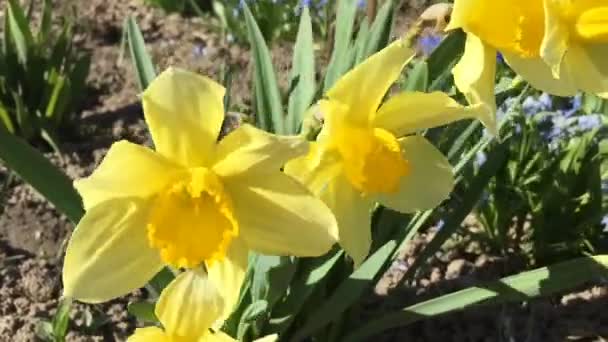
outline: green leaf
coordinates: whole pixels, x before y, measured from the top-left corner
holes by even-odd
[[[10,116],[8,112],[1,102],[0,105],[0,121],[4,125],[0,127],[0,129],[5,129],[9,131],[7,132],[14,133],[15,133],[15,129]]]
[[[144,91],[156,76],[156,72],[154,66],[145,46],[143,36],[134,18],[130,16],[126,22],[126,28],[130,52],[137,76],[139,85],[141,90]]]
[[[366,58],[366,54],[367,44],[369,36],[369,31],[370,29],[368,19],[366,16],[361,23],[354,43],[355,55],[354,65],[358,65],[361,62]]]
[[[324,84],[324,92],[328,91],[339,78],[350,68],[352,62],[349,55],[354,54],[350,49],[357,9],[357,1],[348,1],[339,1],[339,6],[337,11],[336,28],[333,51],[326,73]]]
[[[0,129],[0,157],[6,164],[6,166],[15,172],[41,194],[61,212],[65,214],[72,222],[77,223],[84,212],[80,197],[72,185],[72,180],[59,169],[48,161],[42,154],[21,139],[11,134],[7,130]]]
[[[396,241],[389,241],[372,255],[357,269],[346,279],[345,279],[319,309],[310,314],[303,326],[294,336],[293,341],[301,341],[319,329],[336,319],[354,303],[360,299],[364,291],[368,289],[373,283],[380,265],[384,264],[392,253],[396,246]]]
[[[175,278],[175,275],[169,268],[165,267],[150,280],[146,286],[146,288],[150,294],[150,298],[158,298],[163,289]]]
[[[155,314],[155,303],[146,301],[137,302],[129,303],[127,307],[128,312],[135,317],[140,321],[148,323],[159,323],[158,319]]]
[[[379,10],[372,25],[367,44],[364,58],[368,57],[385,47],[389,43],[393,22],[393,0],[387,0]]]
[[[29,24],[23,11],[16,0],[8,0],[8,16],[6,19],[10,28],[10,37],[15,46],[20,62],[25,65],[27,63],[28,55],[28,48],[33,44],[33,39]]]
[[[323,257],[302,259],[300,260],[298,273],[290,285],[289,293],[285,300],[275,304],[272,311],[272,317],[269,322],[272,331],[280,334],[287,330],[310,296],[314,291],[326,278],[330,271],[343,256],[343,250],[332,253],[330,253]]]
[[[425,92],[428,87],[428,72],[429,74],[428,67],[426,61],[420,61],[414,65],[412,69],[408,72],[407,77],[404,84],[402,88],[405,91],[412,91],[410,92],[418,91]]]
[[[263,129],[267,131],[281,134],[285,133],[285,127],[280,93],[270,53],[260,29],[245,1],[243,7],[245,19],[255,67],[254,68],[256,115],[256,119],[259,126]]]
[[[315,67],[312,25],[308,6],[304,6],[302,12],[294,50],[291,74],[291,82],[298,82],[289,97],[287,123],[287,134],[296,134],[302,122],[304,113],[311,103],[315,94]]]
[[[40,27],[38,33],[38,40],[39,44],[43,44],[51,31],[52,25],[52,0],[43,0],[43,6],[41,19],[40,23]]]
[[[451,71],[464,51],[464,45],[466,36],[462,31],[458,30],[459,31],[454,31],[446,36],[438,47],[432,52],[427,61],[429,72],[428,80],[433,80],[429,86],[429,90],[435,90],[440,89],[448,83],[447,81],[451,78]]]
[[[64,297],[60,303],[56,313],[53,318],[52,324],[54,341],[57,342],[64,341],[67,334],[68,327],[70,316],[69,318],[69,313],[71,308],[72,300]]]
[[[251,286],[252,301],[262,300],[266,300],[270,308],[284,295],[288,288],[295,273],[297,266],[295,259],[291,257],[285,256],[257,255]]]
[[[540,297],[549,296],[562,291],[573,288],[595,279],[608,276],[608,255],[598,255],[600,256],[584,257],[578,258],[514,275],[483,285],[472,287],[410,306],[399,312],[385,315],[368,323],[346,336],[343,340],[349,342],[362,341],[369,337],[391,328],[408,325],[417,321],[467,307],[474,304],[479,305],[485,305],[524,301]]]

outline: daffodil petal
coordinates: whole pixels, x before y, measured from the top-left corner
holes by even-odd
[[[371,233],[371,210],[373,206],[373,201],[369,198],[364,196],[355,189],[352,186],[344,176],[340,175],[332,180],[320,196],[324,201],[333,211],[338,222],[339,236],[339,244],[353,260],[355,267],[358,267],[365,259],[369,253],[372,238]]]
[[[416,51],[407,46],[406,41],[401,39],[392,43],[380,51],[371,56],[342,77],[336,83],[326,94],[329,99],[338,101],[351,108],[349,112],[349,119],[365,123],[370,119],[370,115],[376,111],[382,100],[392,84],[397,80],[403,68],[415,54]]]
[[[475,105],[480,104],[483,106],[480,110],[484,110],[487,112],[478,114],[480,119],[484,125],[492,134],[497,135],[497,127],[495,118],[496,106],[494,91],[494,84],[496,68],[496,50],[486,45],[476,36],[469,33],[466,40],[464,54],[452,71],[456,87],[464,94],[470,104]]]
[[[102,202],[116,198],[125,197],[135,197],[146,198],[155,194],[164,188],[181,173],[181,169],[162,156],[147,148],[125,141],[120,141],[113,144],[103,160],[91,176],[76,181],[74,185],[82,197],[85,209],[87,210]]]
[[[327,185],[329,181],[335,177],[340,171],[340,166],[338,162],[337,155],[333,153],[323,151],[319,143],[313,141],[310,145],[310,152],[305,156],[294,159],[288,162],[285,166],[284,172],[293,177],[308,188],[309,190],[318,195]]]
[[[608,43],[602,44],[588,44],[584,46],[574,45],[570,46],[565,58],[566,67],[577,88],[585,92],[597,94],[605,98],[608,93]]]
[[[163,290],[156,305],[155,313],[169,335],[195,340],[206,334],[214,323],[219,319],[224,309],[224,302],[216,285],[211,281],[202,269],[192,269],[180,274]]]
[[[240,226],[240,233],[245,242],[251,249],[265,254],[307,256],[318,256],[326,253],[337,240],[337,229],[335,219],[327,206],[320,200],[316,198],[302,185],[292,178],[281,172],[277,171],[272,173],[268,172],[256,174],[250,173],[246,177],[234,178],[225,183],[232,197],[236,216]]]
[[[551,68],[541,58],[522,58],[514,54],[504,53],[503,56],[508,65],[518,74],[522,76],[532,87],[546,92],[553,95],[562,96],[572,96],[577,93],[577,89],[571,77],[567,66],[560,69],[560,79],[554,78]]]
[[[213,159],[215,147],[224,117],[223,100],[225,89],[220,85],[206,77],[176,68],[169,68],[158,76],[143,93],[142,98],[145,117],[157,151],[166,157],[183,166],[194,167],[207,166]]]
[[[237,176],[245,172],[268,169],[279,170],[288,160],[305,154],[308,150],[308,143],[301,136],[281,136],[268,133],[258,129],[250,125],[243,125],[221,140],[217,149],[217,158],[213,167],[214,172],[222,177],[226,177]]]
[[[418,131],[443,125],[456,121],[464,119],[477,118],[486,123],[489,122],[493,123],[495,118],[494,114],[484,109],[484,105],[474,105],[466,107],[461,105],[446,94],[441,92],[426,93],[418,92],[404,92],[392,97],[381,106],[374,119],[373,125],[388,130],[398,137],[404,136]]]
[[[68,244],[63,269],[64,295],[88,303],[97,303],[107,301],[126,294],[145,285],[163,267],[157,251],[149,247],[146,235],[146,227],[148,216],[148,204],[144,200],[126,198],[110,200],[99,204],[87,211],[74,231]]]
[[[568,27],[562,21],[558,12],[557,5],[552,1],[544,1],[545,23],[545,32],[540,51],[541,56],[550,68],[551,71],[554,78],[560,78],[562,61],[565,56],[568,49],[568,44],[570,33]]]
[[[391,194],[384,194],[378,195],[378,201],[385,206],[403,213],[407,213],[434,208],[447,198],[452,190],[454,185],[454,180],[452,168],[445,156],[423,137],[416,136],[402,138],[400,142],[403,152],[404,158],[408,160],[410,168],[410,173],[401,179],[400,187],[397,193]]]
[[[247,270],[248,262],[248,249],[245,243],[242,239],[238,238],[232,241],[225,257],[207,266],[208,277],[216,286],[224,301],[224,309],[218,320],[222,322],[231,314],[239,300],[240,290]]]
[[[127,342],[172,342],[171,338],[167,335],[165,333],[161,328],[155,327],[146,327],[144,328],[137,328],[134,333],[134,334],[130,336],[127,340]]]

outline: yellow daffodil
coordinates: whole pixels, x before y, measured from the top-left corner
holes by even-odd
[[[430,142],[415,133],[421,130],[466,118],[479,118],[492,130],[494,126],[493,113],[481,105],[463,107],[445,94],[438,92],[431,93],[409,92],[397,94],[380,106],[389,88],[399,76],[404,66],[415,53],[401,39],[372,56],[340,79],[328,92],[325,99],[320,101],[319,106],[325,120],[323,127],[307,156],[288,162],[286,172],[295,176],[328,204],[337,217],[340,244],[358,266],[369,253],[371,241],[370,212],[375,202],[404,213],[435,207],[447,197],[453,186],[453,176],[451,167],[445,157]]]
[[[246,268],[248,250],[277,255],[318,256],[328,251],[335,242],[337,235],[335,219],[327,206],[296,181],[280,170],[287,160],[306,153],[308,143],[296,137],[281,137],[266,133],[248,125],[243,125],[218,142],[218,135],[224,117],[223,98],[225,88],[205,77],[177,69],[168,69],[156,78],[142,96],[145,118],[155,145],[155,151],[124,141],[113,144],[104,160],[91,176],[74,184],[83,198],[86,213],[75,230],[68,245],[63,270],[64,295],[81,301],[93,303],[106,301],[142,287],[165,265],[188,270],[171,286],[180,288],[179,279],[190,279],[195,276],[188,273],[204,269],[221,294],[225,303],[222,318],[227,317],[237,299]],[[192,310],[207,311],[192,299],[186,297]]]
[[[155,313],[164,329],[157,327],[138,328],[133,335],[129,337],[128,342],[228,342],[236,340],[221,331],[213,329],[215,322],[222,318],[226,303],[217,286],[209,278],[205,272],[196,270],[189,272],[181,273],[162,293],[156,306]],[[271,335],[257,340],[257,342],[272,342],[276,340],[277,335]]]
[[[604,0],[525,0],[503,1],[471,0],[455,0],[451,20],[447,29],[462,28],[467,34],[467,38],[464,55],[453,71],[456,85],[468,98],[471,103],[485,103],[494,108],[494,79],[497,51],[501,53],[510,67],[534,87],[552,94],[562,96],[572,96],[579,90],[596,94],[603,97],[608,97],[608,11],[608,2]]]

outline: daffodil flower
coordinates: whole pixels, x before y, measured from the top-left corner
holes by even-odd
[[[207,274],[199,270],[181,273],[162,293],[155,308],[155,313],[164,328],[154,326],[136,329],[135,333],[128,338],[127,342],[230,342],[236,340],[219,330],[214,329],[214,325],[222,316],[226,304],[216,285],[210,280]],[[256,340],[256,342],[273,342],[277,340],[277,335],[270,335]],[[186,297],[189,300],[181,300]]]
[[[345,75],[327,92],[326,99],[320,101],[319,106],[325,121],[322,129],[307,156],[290,161],[285,170],[296,177],[322,198],[334,212],[338,221],[339,241],[344,250],[353,258],[355,265],[360,265],[369,252],[371,243],[370,212],[376,202],[398,211],[407,213],[434,207],[447,197],[453,186],[452,168],[442,153],[416,132],[466,118],[479,118],[492,130],[494,126],[494,114],[482,105],[464,107],[443,93],[404,92],[394,96],[380,106],[384,97],[414,53],[403,40],[398,40],[372,56]]]
[[[455,0],[451,20],[447,30],[461,28],[467,33],[467,38],[464,55],[453,71],[456,85],[468,98],[471,103],[484,103],[495,109],[494,90],[494,77],[496,65],[496,52],[500,52],[510,67],[534,87],[552,94],[562,96],[572,96],[579,90],[596,94],[603,97],[608,97],[608,9],[608,2],[601,0],[521,0],[511,1]]]
[[[145,118],[155,145],[155,151],[124,141],[113,144],[104,160],[90,177],[74,183],[82,197],[86,213],[77,226],[68,244],[63,271],[64,295],[88,303],[102,302],[128,293],[143,286],[164,266],[187,270],[171,286],[179,288],[184,280],[194,276],[188,273],[204,270],[225,301],[221,318],[227,317],[237,299],[247,265],[248,250],[277,255],[316,256],[326,253],[336,241],[336,223],[331,211],[302,185],[280,170],[288,160],[307,152],[307,143],[296,137],[278,137],[245,124],[217,142],[224,115],[223,102],[224,88],[208,78],[177,69],[168,69],[156,78],[142,95]],[[184,297],[193,312],[205,311],[204,304],[192,300]]]

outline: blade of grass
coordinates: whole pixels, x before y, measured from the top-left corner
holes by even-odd
[[[130,16],[126,22],[128,42],[131,55],[135,68],[140,88],[143,92],[147,87],[156,76],[156,72],[154,66],[145,46],[143,36],[134,18]]]
[[[28,55],[28,46],[31,46],[33,42],[32,34],[27,20],[22,8],[21,8],[16,0],[8,0],[8,17],[4,19],[7,20],[10,28],[10,37],[15,46],[20,62],[25,65],[27,63]]]
[[[340,0],[338,6],[336,22],[336,30],[332,54],[324,82],[324,92],[328,91],[338,78],[347,71],[351,64],[348,59],[350,46],[352,38],[355,20],[357,8],[357,1],[349,0]]]
[[[41,194],[61,212],[65,214],[73,223],[77,223],[84,212],[80,197],[72,185],[72,180],[59,169],[48,161],[43,155],[21,139],[11,134],[6,130],[0,128],[0,157],[6,164],[6,165]]]
[[[246,2],[243,2],[243,10],[253,56],[254,64],[255,94],[258,124],[265,130],[281,134],[285,133],[285,128],[281,98],[275,71],[273,67],[271,56],[261,31]]]
[[[312,26],[311,19],[308,6],[304,6],[300,20],[299,28],[294,49],[291,76],[292,83],[297,79],[297,84],[294,89],[289,98],[287,122],[289,134],[296,134],[303,119],[303,114],[311,103],[315,93],[315,68]]]
[[[549,296],[558,292],[570,289],[592,280],[608,276],[608,254],[595,256],[578,258],[514,275],[483,285],[468,288],[404,308],[402,311],[385,315],[366,324],[345,337],[343,341],[351,342],[360,341],[386,330],[396,327],[408,325],[420,320],[453,311],[465,308],[474,304],[485,305],[524,301],[540,297]]]
[[[372,24],[367,42],[364,58],[372,55],[387,45],[389,41],[393,23],[393,0],[386,0],[378,12]]]

